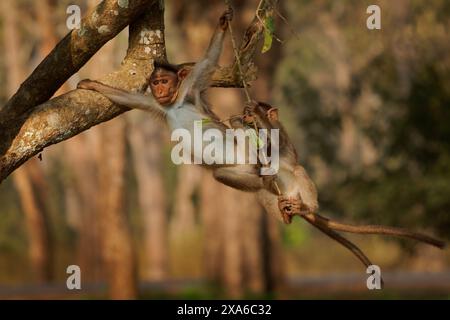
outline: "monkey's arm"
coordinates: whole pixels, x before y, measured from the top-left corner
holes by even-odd
[[[228,24],[232,19],[233,12],[230,7],[228,10],[224,12],[220,18],[219,23],[214,33],[204,57],[200,61],[196,63],[194,67],[187,77],[182,83],[177,101],[184,101],[187,94],[191,89],[202,91],[208,88],[210,80],[218,62],[223,47],[223,43]]]
[[[115,103],[130,108],[143,110],[152,114],[154,117],[163,119],[167,113],[165,111],[154,98],[152,95],[147,96],[142,94],[134,93],[130,93],[126,91],[108,86],[96,81],[92,81],[88,79],[85,79],[78,83],[77,88],[82,89],[93,90],[98,92],[102,94]]]

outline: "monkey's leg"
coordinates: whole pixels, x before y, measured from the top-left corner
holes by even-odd
[[[221,167],[214,169],[213,175],[216,180],[226,185],[239,190],[243,191],[254,192],[259,190],[263,188],[263,183],[262,179],[255,170],[255,166],[242,164],[243,165],[235,165],[227,167]]]
[[[257,193],[258,202],[263,206],[267,213],[271,215],[277,219],[285,223],[289,222],[285,221],[284,217],[281,213],[278,204],[278,196],[265,189],[260,189]]]
[[[274,194],[278,196],[280,189],[279,191],[278,180],[278,176],[276,175],[263,175],[261,176],[264,186],[264,188]],[[277,187],[278,185],[278,189]]]
[[[317,212],[319,209],[318,198],[318,194],[315,185],[303,167],[297,164],[292,172],[295,182],[296,190],[298,193],[304,204],[310,212]],[[281,176],[282,179],[288,179],[284,176]]]

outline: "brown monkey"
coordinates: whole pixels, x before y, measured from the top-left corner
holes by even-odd
[[[230,128],[220,122],[218,118],[210,109],[203,98],[203,94],[208,87],[211,76],[215,69],[222,49],[224,37],[233,13],[230,7],[222,15],[204,58],[195,65],[191,71],[183,66],[179,66],[166,63],[155,63],[153,72],[150,79],[150,87],[152,95],[148,96],[141,94],[131,93],[105,85],[95,81],[83,80],[78,85],[78,89],[85,89],[94,90],[103,94],[115,103],[131,108],[141,109],[151,113],[155,117],[165,120],[171,129],[187,129],[193,136],[194,122],[199,121],[204,121],[203,130],[214,128],[219,130],[226,135],[225,130]],[[234,188],[245,191],[257,191],[264,187],[262,179],[259,175],[257,167],[251,164],[222,165],[216,164],[206,166],[213,170],[214,177],[219,181]],[[240,127],[236,121],[233,126]],[[206,161],[200,161],[204,166]]]
[[[298,155],[285,130],[278,117],[278,109],[271,106],[265,103],[252,101],[245,106],[243,118],[244,122],[250,125],[256,124],[259,129],[279,129],[279,145],[278,147],[280,159],[279,170],[277,174],[273,176],[262,177],[266,187],[258,192],[258,198],[268,212],[276,212],[277,207],[281,213],[283,221],[289,225],[294,215],[304,213],[317,212],[319,207],[317,197],[317,191],[315,186],[303,167],[298,164]]]
[[[290,223],[293,215],[300,215],[328,235],[348,248],[366,264],[370,262],[359,249],[333,230],[361,233],[378,233],[409,237],[438,246],[443,246],[442,242],[420,234],[398,229],[380,226],[364,226],[358,227],[340,224],[317,215],[318,206],[316,188],[304,169],[297,162],[297,154],[278,118],[277,110],[265,104],[254,103],[247,106],[243,121],[248,122],[256,119],[260,128],[279,129],[281,138],[278,146],[280,153],[280,170],[275,176],[260,176],[258,166],[253,164],[209,165],[202,164],[213,170],[214,178],[231,187],[244,191],[257,192],[261,202],[268,211],[280,216],[280,211],[285,223]],[[222,49],[225,33],[232,18],[232,12],[229,8],[221,17],[204,58],[196,64],[193,69],[189,70],[183,66],[155,62],[155,67],[150,79],[150,87],[152,94],[148,96],[136,93],[131,93],[89,80],[82,80],[77,88],[94,90],[103,94],[115,103],[131,108],[142,109],[163,120],[173,129],[185,129],[192,133],[195,121],[204,121],[203,129],[217,129],[224,134],[227,128],[210,109],[203,99],[203,94],[208,87],[211,76],[215,69]],[[243,128],[242,117],[238,116],[230,121],[232,128]]]
[[[268,212],[276,212],[277,206],[281,214],[284,222],[288,224],[296,214],[300,216],[327,235],[347,248],[361,260],[366,267],[372,264],[362,251],[350,241],[340,235],[336,231],[365,234],[382,234],[410,238],[441,248],[445,248],[445,243],[441,241],[420,233],[413,232],[408,230],[386,226],[373,225],[357,226],[340,223],[326,218],[318,214],[317,190],[314,184],[307,174],[303,167],[299,165],[297,153],[278,117],[278,109],[262,102],[251,101],[244,107],[243,122],[250,126],[255,125],[259,129],[279,129],[280,137],[279,141],[280,159],[280,168],[278,174],[265,179],[265,188],[257,192],[260,201]]]

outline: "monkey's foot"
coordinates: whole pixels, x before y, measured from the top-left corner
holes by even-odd
[[[278,196],[278,206],[280,210],[282,217],[283,220],[285,224],[290,224],[292,220],[293,216],[301,211],[302,204],[301,200],[295,197]]]

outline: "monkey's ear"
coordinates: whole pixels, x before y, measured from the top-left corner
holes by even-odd
[[[267,115],[270,120],[273,121],[278,121],[279,119],[278,112],[278,108],[274,107],[270,108],[267,112]]]
[[[178,74],[178,79],[180,80],[184,80],[188,75],[190,71],[186,68],[182,68],[178,71],[177,76]]]

